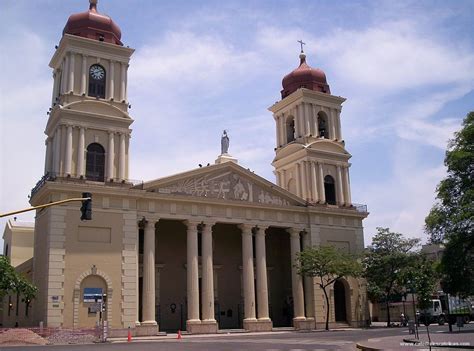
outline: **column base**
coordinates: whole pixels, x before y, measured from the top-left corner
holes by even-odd
[[[293,319],[293,325],[296,330],[311,330],[315,329],[315,319],[313,318],[297,317]]]
[[[151,336],[158,335],[159,333],[159,326],[155,323],[154,325],[152,324],[145,325],[143,321],[140,325],[135,327],[135,336]]]
[[[273,327],[273,325],[272,321],[268,318],[263,318],[261,319],[244,319],[243,324],[244,329],[251,332],[256,332],[271,331]]]
[[[217,321],[215,320],[188,320],[186,324],[186,331],[191,334],[213,334],[217,333],[218,328]]]

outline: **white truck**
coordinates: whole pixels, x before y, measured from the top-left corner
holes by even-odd
[[[454,296],[447,295],[439,296],[439,299],[432,299],[430,308],[421,311],[419,316],[420,322],[426,325],[433,323],[437,323],[442,326],[446,321],[451,324],[455,324],[458,318],[461,317],[464,324],[468,324],[473,316],[473,313],[470,301]]]

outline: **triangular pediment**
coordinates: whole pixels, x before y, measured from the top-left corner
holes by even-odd
[[[232,162],[219,164],[196,169],[191,171],[152,181],[143,184],[143,190],[164,194],[226,200],[268,205],[287,206],[301,206],[306,204],[303,200],[263,178],[246,169]]]

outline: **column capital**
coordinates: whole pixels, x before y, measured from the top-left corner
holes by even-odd
[[[243,224],[239,224],[238,227],[242,232],[242,234],[246,234],[251,235],[252,233],[252,231],[255,226],[254,224],[242,223]]]
[[[215,222],[201,222],[200,225],[201,225],[201,229],[204,233],[204,231],[208,232],[206,231],[212,232],[212,228],[215,224]]]
[[[159,220],[159,218],[150,218],[149,216],[147,220],[147,218],[143,216],[139,221],[138,219],[138,225],[140,229],[145,229],[149,224],[151,225],[155,225]]]
[[[304,228],[297,228],[291,227],[293,228],[289,228],[286,230],[290,235],[291,237],[295,237],[299,236],[302,232],[306,232]]]
[[[271,226],[267,225],[256,225],[254,229],[254,233],[257,235],[261,235],[265,236],[266,234],[266,230]]]
[[[203,222],[201,221],[195,220],[191,220],[187,219],[182,222],[188,227],[188,231],[191,228],[195,228],[197,230],[198,225],[199,225]]]

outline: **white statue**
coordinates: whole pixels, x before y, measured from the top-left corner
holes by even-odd
[[[221,154],[226,154],[228,153],[229,145],[229,138],[225,129],[221,138]]]

